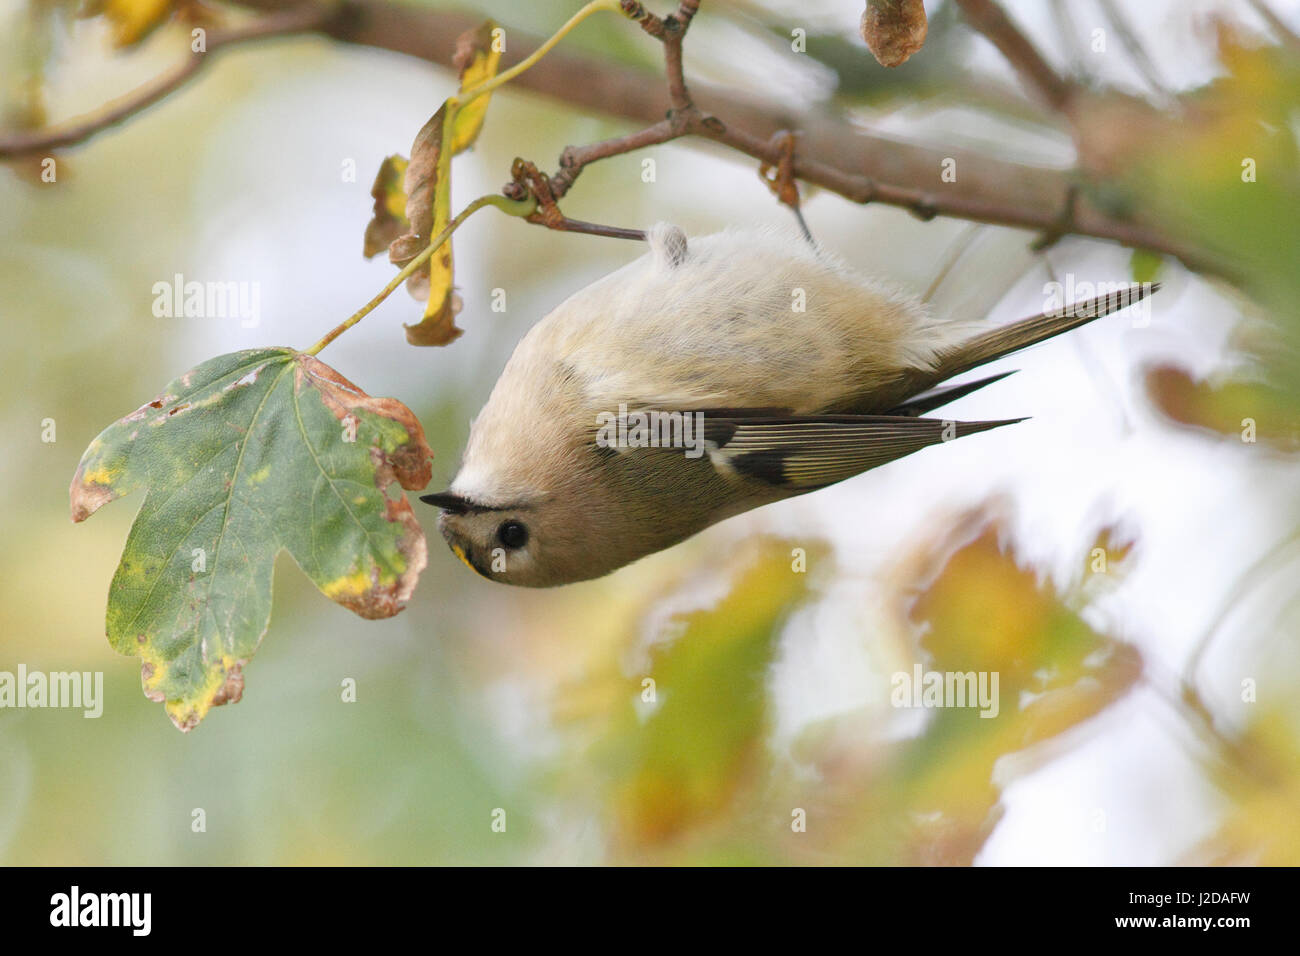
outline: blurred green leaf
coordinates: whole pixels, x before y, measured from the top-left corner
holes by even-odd
[[[1146,249],[1134,249],[1130,257],[1130,270],[1133,281],[1141,283],[1154,281],[1161,271],[1164,261],[1163,257],[1159,254]]]
[[[654,649],[649,673],[635,676],[625,687],[624,704],[602,749],[613,774],[611,799],[616,844],[630,851],[659,849],[687,836],[698,836],[734,813],[739,795],[761,779],[760,769],[765,768],[764,737],[768,727],[769,705],[766,684],[777,637],[788,613],[808,596],[807,575],[793,569],[790,543],[768,541],[756,557],[737,572],[727,595],[713,607],[680,617],[671,643]],[[645,701],[645,679],[653,680],[654,702]]]

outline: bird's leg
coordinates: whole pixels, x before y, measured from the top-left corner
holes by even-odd
[[[778,160],[775,166],[767,163],[761,163],[759,171],[760,177],[780,202],[788,206],[794,213],[805,239],[811,244],[816,245],[801,211],[799,190],[794,171],[794,158],[796,142],[796,135],[793,131],[783,130],[774,134],[770,144],[778,153]]]

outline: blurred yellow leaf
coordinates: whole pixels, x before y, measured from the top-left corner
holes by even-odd
[[[137,43],[155,28],[170,17],[175,0],[104,0],[103,12],[112,25],[114,45],[120,48]]]
[[[943,540],[928,543],[899,568],[900,581],[928,581],[901,618],[918,636],[923,658],[908,672],[891,675],[891,690],[923,681],[966,688],[965,702],[943,695],[935,702],[922,700],[926,724],[918,736],[892,743],[870,736],[854,714],[816,730],[817,738],[803,741],[800,750],[821,772],[824,782],[817,828],[808,830],[819,852],[840,863],[971,864],[1002,815],[1001,790],[993,771],[1000,758],[1057,737],[1118,700],[1141,675],[1141,660],[1135,648],[1094,631],[1030,569],[1022,568],[999,543],[1007,533],[992,513],[976,512],[957,520],[953,532]],[[915,700],[892,698],[896,707],[915,707]]]
[[[1161,413],[1176,423],[1215,432],[1241,441],[1248,446],[1259,441],[1286,450],[1300,449],[1300,415],[1285,392],[1258,381],[1229,381],[1218,384],[1195,380],[1185,371],[1174,366],[1162,365],[1146,370],[1145,381],[1147,397]]]
[[[1300,864],[1300,746],[1292,719],[1286,713],[1275,710],[1259,714],[1233,746],[1233,758],[1214,770],[1217,783],[1232,799],[1234,805],[1216,834],[1202,844],[1195,855],[1201,864],[1228,865],[1295,866]]]

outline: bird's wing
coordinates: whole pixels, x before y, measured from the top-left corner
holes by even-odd
[[[710,456],[716,467],[796,493],[818,489],[887,463],[934,444],[1023,420],[960,422],[905,416],[826,416],[756,417],[705,412],[703,422]]]
[[[967,382],[940,386],[920,393],[884,412],[888,415],[907,416],[918,416],[946,405],[977,390],[1013,374],[1015,370],[1005,372]]]

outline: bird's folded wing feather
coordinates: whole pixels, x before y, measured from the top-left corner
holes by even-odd
[[[704,413],[705,436],[714,466],[777,486],[798,490],[811,490],[829,485],[935,444],[1021,420],[958,422],[907,416],[854,416],[740,417],[730,414]]]

